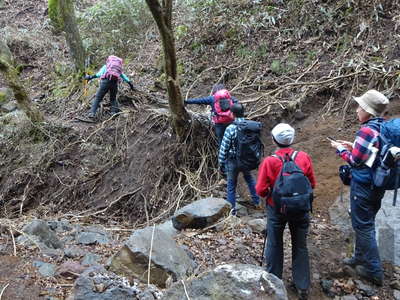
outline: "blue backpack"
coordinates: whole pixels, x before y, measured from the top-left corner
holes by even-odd
[[[278,211],[287,216],[295,216],[302,213],[312,211],[313,191],[310,181],[305,175],[301,168],[296,165],[295,161],[298,151],[294,151],[290,157],[287,153],[284,158],[278,155],[272,155],[278,158],[282,161],[283,165],[279,175],[274,185],[272,192],[272,198]]]
[[[380,187],[386,190],[394,190],[393,207],[396,204],[397,192],[400,182],[400,118],[399,118],[388,121],[380,122],[371,122],[369,125],[380,133],[379,138],[380,147],[377,158],[372,169],[372,174],[373,182],[376,187]]]

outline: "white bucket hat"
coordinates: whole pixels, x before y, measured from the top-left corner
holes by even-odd
[[[373,90],[369,90],[361,96],[359,97],[353,97],[354,100],[358,103],[360,107],[370,114],[376,117],[380,116],[385,112],[386,108],[389,103],[389,101],[386,96],[379,92],[379,91],[372,89]]]
[[[295,133],[295,129],[288,124],[284,123],[280,123],[274,127],[271,132],[272,136],[274,137],[275,141],[281,145],[288,146],[292,144],[294,140]]]

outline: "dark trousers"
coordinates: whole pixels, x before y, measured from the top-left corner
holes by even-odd
[[[383,273],[378,248],[376,239],[375,224],[375,217],[381,206],[381,202],[385,191],[372,186],[358,183],[352,180],[351,185],[350,198],[352,226],[355,232],[355,248],[354,255],[355,259],[363,265],[371,275],[381,277]]]
[[[309,289],[310,285],[310,270],[307,243],[307,236],[310,222],[309,213],[303,213],[289,219],[284,215],[278,212],[275,208],[268,205],[267,208],[267,239],[264,256],[267,262],[267,271],[282,279],[284,254],[283,249],[283,233],[287,222],[289,224],[292,246],[292,275],[294,283],[298,289]]]
[[[214,124],[215,133],[217,138],[218,144],[218,149],[219,149],[224,135],[225,129],[232,123],[218,123]]]
[[[100,103],[103,99],[107,92],[109,92],[110,99],[111,105],[111,112],[115,113],[119,111],[117,99],[116,98],[118,90],[118,81],[116,80],[101,79],[99,88],[97,91],[95,99],[92,104],[90,111],[93,115],[95,115],[97,110]]]

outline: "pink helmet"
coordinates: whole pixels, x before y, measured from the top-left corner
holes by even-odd
[[[224,89],[220,90],[218,90],[218,91],[214,93],[215,100],[226,99],[230,99],[231,97],[231,96],[228,90]]]

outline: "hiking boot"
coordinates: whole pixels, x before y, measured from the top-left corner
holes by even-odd
[[[371,282],[372,283],[376,284],[378,286],[382,286],[383,284],[383,276],[375,275],[371,275],[365,268],[365,267],[359,265],[357,266],[356,267],[356,273],[362,278]]]
[[[354,268],[358,265],[359,265],[363,264],[353,256],[349,258],[344,258],[342,262],[343,262],[343,264],[351,267]]]
[[[95,114],[91,112],[89,112],[86,117],[90,119],[95,119]]]
[[[304,289],[298,289],[297,291],[298,295],[298,299],[301,300],[308,300],[308,296],[309,294],[308,290]]]
[[[262,209],[261,206],[260,202],[257,203],[245,201],[242,201],[238,202],[238,203],[246,207],[247,208],[248,208],[256,210]]]

